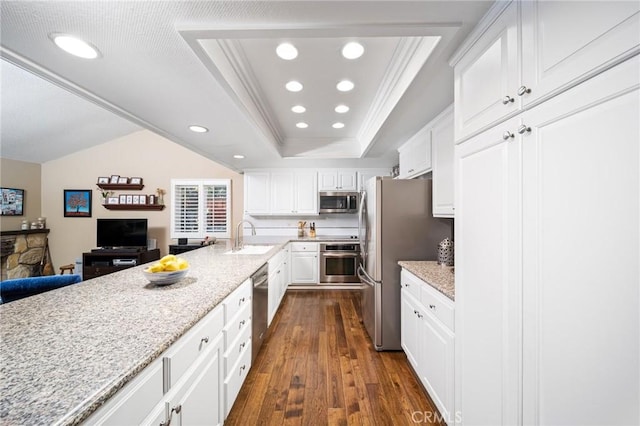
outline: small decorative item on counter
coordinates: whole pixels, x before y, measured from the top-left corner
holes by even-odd
[[[161,188],[157,188],[156,191],[158,198],[157,203],[161,205],[165,204],[164,203],[164,198],[163,198],[166,193],[166,191],[165,190]]]
[[[442,266],[454,266],[454,245],[452,239],[446,238],[440,242],[438,248],[438,264]]]
[[[38,223],[34,221],[35,222],[31,222],[30,229],[38,229]]]
[[[299,221],[298,224],[298,238],[303,238],[305,235],[305,231],[306,221]]]
[[[29,224],[28,220],[24,219],[26,220],[22,220],[21,225],[21,229],[24,230],[28,230],[29,228]]]
[[[311,238],[315,238],[316,236],[315,222],[312,222],[310,225],[309,235]]]
[[[37,225],[38,229],[45,229],[46,227],[46,218],[42,217],[39,217],[37,220]]]

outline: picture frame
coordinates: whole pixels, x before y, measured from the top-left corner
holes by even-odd
[[[126,204],[133,204],[133,195],[126,195]]]
[[[109,181],[110,183],[109,177],[98,177],[98,179],[97,183],[100,184],[109,184]]]
[[[148,204],[147,203],[147,199],[146,195],[139,195],[139,204],[144,205]]]
[[[92,217],[92,190],[88,189],[63,189],[63,213],[64,217],[72,217],[76,218],[83,217]]]
[[[120,177],[119,176],[117,184],[118,183],[119,184],[127,184],[128,182],[128,178],[126,177]]]
[[[132,198],[132,204],[139,204],[139,196],[137,195],[133,195]]]
[[[120,195],[119,198],[119,203],[117,204],[126,204],[126,195]]]
[[[111,175],[109,183],[112,184],[118,184],[118,181],[120,176],[118,175]]]
[[[138,185],[142,184],[142,178],[138,177],[131,177],[129,182],[130,184],[134,184]]]
[[[1,216],[24,216],[25,189],[8,188],[2,187],[0,190]]]
[[[119,204],[119,198],[117,197],[108,197],[107,202],[107,204]]]

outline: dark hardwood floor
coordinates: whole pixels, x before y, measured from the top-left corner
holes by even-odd
[[[371,342],[359,318],[359,292],[347,290],[290,290],[286,294],[281,306],[272,323],[266,340],[224,425],[271,425],[290,424],[313,425],[393,425],[438,424],[436,411],[415,377],[403,352],[378,352],[373,349]]]

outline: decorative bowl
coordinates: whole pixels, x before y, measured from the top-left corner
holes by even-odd
[[[152,284],[157,285],[168,285],[176,283],[187,275],[189,268],[173,271],[150,272],[146,269],[142,271],[144,275]]]

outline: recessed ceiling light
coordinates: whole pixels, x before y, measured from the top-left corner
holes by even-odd
[[[296,127],[301,128],[301,129],[308,128],[308,124],[304,122],[298,122],[297,124],[296,122]]]
[[[237,154],[232,156],[234,157],[232,158],[239,159],[243,159],[246,157],[243,155]]]
[[[197,125],[192,125],[188,128],[192,131],[198,133],[205,133],[209,131],[206,127],[201,126]]]
[[[298,50],[292,44],[288,43],[282,43],[276,47],[276,51],[277,55],[282,59],[286,60],[290,60],[295,59],[298,55]]]
[[[306,109],[304,106],[300,105],[296,105],[291,108],[291,110],[295,113],[303,113],[307,110]]]
[[[302,90],[303,89],[303,85],[300,82],[293,80],[286,83],[286,89],[292,92],[298,92]]]
[[[333,128],[338,129],[344,128],[345,124],[341,122],[337,122],[332,125]]]
[[[360,57],[364,52],[364,47],[360,43],[354,42],[349,42],[343,47],[342,51],[342,55],[347,59],[356,59]]]
[[[100,56],[98,49],[89,43],[77,37],[65,34],[54,33],[49,36],[54,43],[61,49],[75,56],[87,59],[94,59]]]
[[[335,112],[340,113],[344,113],[348,112],[350,108],[346,105],[342,104],[335,107]]]
[[[342,80],[336,86],[338,90],[344,92],[351,91],[354,87],[354,83],[348,80]]]

